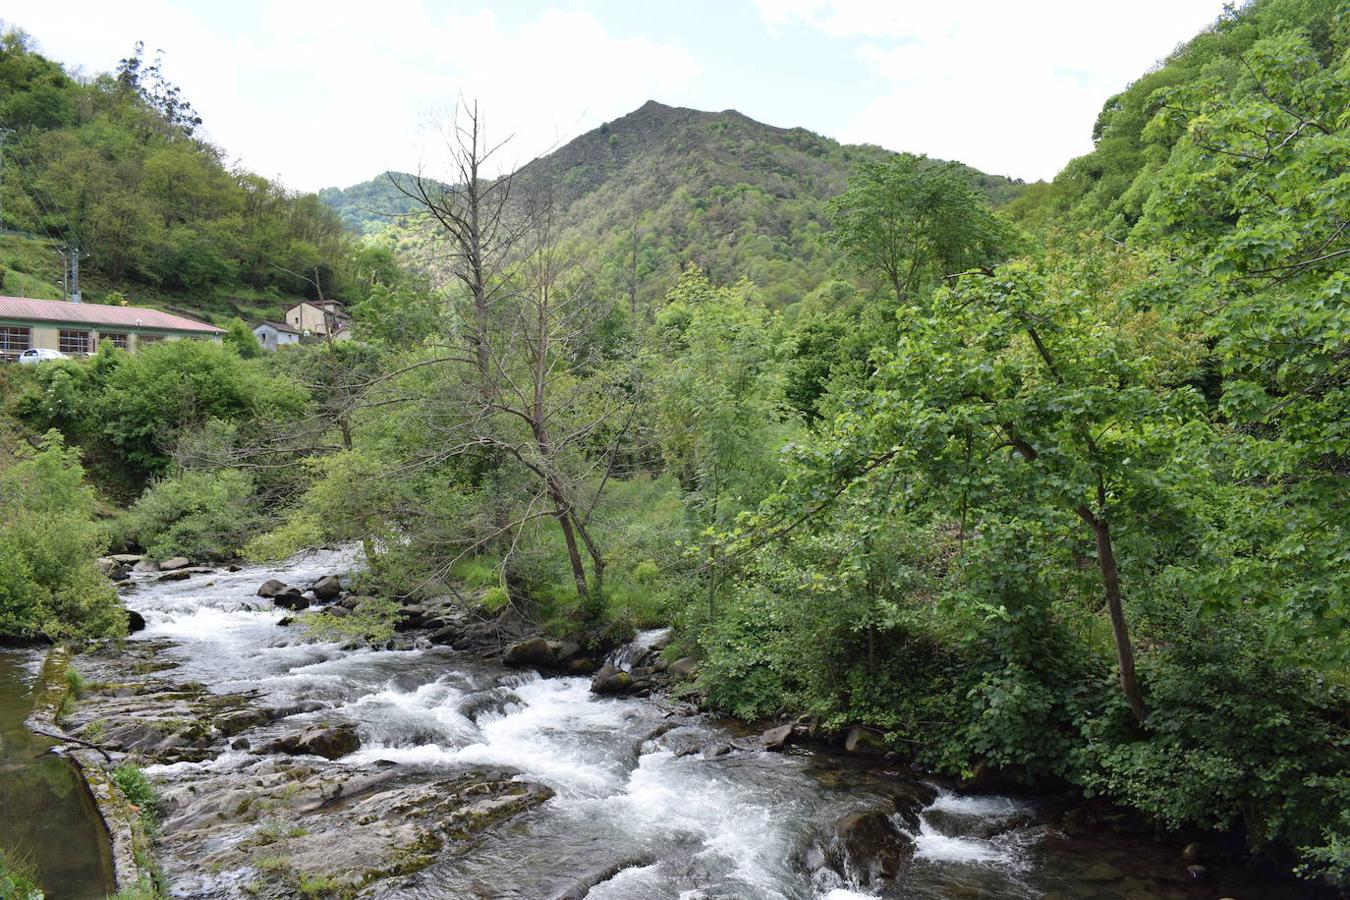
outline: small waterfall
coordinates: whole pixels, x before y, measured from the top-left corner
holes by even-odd
[[[671,632],[669,627],[645,630],[638,633],[633,640],[611,652],[606,660],[607,664],[612,665],[624,671],[631,671],[636,666],[645,662],[647,657],[664,648],[665,644],[669,639]]]

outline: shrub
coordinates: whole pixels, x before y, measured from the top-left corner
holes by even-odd
[[[247,474],[234,470],[223,469],[210,471],[189,470],[153,483],[129,510],[122,524],[124,536],[138,543],[152,556],[162,559],[178,555],[194,559],[222,559],[232,557],[245,542],[256,517],[253,508],[253,481]]]
[[[67,448],[58,432],[50,431],[36,450],[21,446],[16,450],[18,462],[0,473],[0,573],[0,635],[23,638],[43,636],[53,639],[119,635],[125,632],[126,616],[111,585],[92,563],[102,547],[100,530],[93,519],[95,500],[92,490],[81,483],[84,475],[77,450]]]

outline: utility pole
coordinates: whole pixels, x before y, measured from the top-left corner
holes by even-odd
[[[79,283],[79,262],[80,252],[77,247],[71,247],[58,251],[62,256],[65,270],[63,281],[68,301],[78,303],[82,301]]]
[[[0,230],[3,230],[3,171],[4,157],[3,150],[6,140],[16,132],[13,128],[0,127]]]

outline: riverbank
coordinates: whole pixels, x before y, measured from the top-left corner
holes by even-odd
[[[591,676],[572,674],[571,646],[549,647],[548,677],[501,662],[511,646],[531,640],[526,630],[487,615],[430,610],[377,649],[354,642],[318,641],[287,621],[296,614],[256,592],[270,578],[305,591],[351,564],[342,554],[324,552],[277,567],[198,571],[176,581],[141,572],[124,596],[147,625],[121,649],[86,653],[73,662],[86,680],[86,695],[63,720],[64,728],[140,763],[158,793],[154,854],[166,885],[182,897],[664,897],[680,895],[749,898],[1020,896],[1209,898],[1317,896],[1286,879],[1270,883],[1222,859],[1201,858],[1208,884],[1195,884],[1178,847],[1124,827],[1104,827],[1102,807],[1074,812],[1054,800],[1017,795],[967,794],[877,754],[846,754],[794,732],[775,753],[746,727],[716,721],[655,691],[658,643],[651,632],[602,660]],[[621,697],[592,691],[605,665],[648,685]],[[315,605],[329,616],[348,599],[342,590]]]
[[[48,897],[75,900],[100,900],[117,887],[120,873],[110,852],[108,835],[117,831],[117,821],[108,815],[109,827],[105,828],[105,805],[95,792],[86,791],[85,778],[96,785],[99,781],[94,769],[69,752],[53,753],[59,742],[29,730],[32,725],[49,732],[55,730],[54,720],[71,688],[66,676],[64,651],[8,648],[0,650],[0,850],[31,872]]]

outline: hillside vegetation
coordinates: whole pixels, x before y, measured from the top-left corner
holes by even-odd
[[[341,292],[351,242],[337,217],[313,195],[296,195],[275,182],[226,163],[225,152],[200,138],[202,123],[186,98],[138,47],[111,73],[80,80],[35,50],[22,31],[8,30],[0,34],[0,125],[15,130],[4,145],[2,228],[11,230],[0,245],[5,291],[47,297],[65,278],[58,248],[79,248],[85,296],[94,301],[121,295],[202,314],[275,307],[283,295],[312,293],[316,277],[330,295]]]
[[[708,112],[672,107],[651,101],[635,111],[591,131],[523,167],[515,176],[517,196],[526,196],[546,184],[557,194],[558,214],[568,237],[590,246],[605,286],[646,307],[670,290],[686,265],[694,264],[720,282],[748,277],[771,304],[781,306],[801,299],[832,277],[834,258],[820,237],[828,226],[825,203],[842,192],[850,174],[858,163],[883,160],[895,154],[874,146],[847,146],[800,128],[779,128],[759,123],[735,111]],[[319,194],[344,219],[372,232],[382,223],[395,225],[395,238],[411,258],[435,257],[419,236],[418,226],[402,217],[415,207],[393,181],[409,186],[413,175],[391,173],[344,190],[327,189]],[[995,207],[1014,199],[1024,188],[1023,183],[958,165],[959,172]]]
[[[3,398],[22,477],[0,478],[0,554],[30,575],[0,601],[0,625],[28,637],[117,630],[105,604],[82,609],[87,572],[75,564],[97,544],[195,556],[279,557],[320,543],[353,542],[366,558],[357,638],[391,634],[400,606],[448,596],[600,654],[638,627],[673,626],[667,658],[696,657],[697,677],[679,688],[710,709],[747,720],[798,720],[835,737],[855,729],[917,769],[989,784],[1068,792],[1130,808],[1144,829],[1221,849],[1244,845],[1262,863],[1341,887],[1350,885],[1350,566],[1345,526],[1350,465],[1350,12],[1332,0],[1260,0],[1222,20],[1106,105],[1095,151],[1028,191],[960,166],[762,126],[734,113],[701,113],[649,104],[503,179],[434,184],[432,209],[352,254],[356,340],[262,353],[243,333],[222,344],[162,342],[133,357],[107,346],[92,358],[8,372]],[[130,508],[102,522],[80,475]],[[69,503],[59,535],[41,531],[52,505],[36,478]],[[482,143],[458,148],[462,170],[482,164]]]

